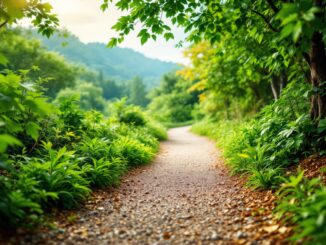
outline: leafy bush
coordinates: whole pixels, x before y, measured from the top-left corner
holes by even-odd
[[[124,161],[119,158],[114,158],[110,161],[103,158],[102,158],[98,160],[96,159],[92,159],[92,163],[87,165],[86,164],[85,170],[87,174],[88,178],[93,186],[103,187],[113,185],[117,185],[119,182],[122,175],[126,170],[126,166],[124,162]]]
[[[304,84],[299,85],[294,81],[283,91],[281,98],[271,105],[265,107],[257,117],[247,122],[231,121],[203,123],[194,126],[193,130],[198,133],[208,135],[217,140],[219,146],[223,148],[225,157],[233,172],[238,173],[249,174],[249,184],[257,188],[267,188],[276,187],[280,183],[279,178],[282,174],[282,169],[298,161],[303,154],[313,152],[317,146],[310,143],[319,141],[315,139],[322,137],[316,131],[316,126],[305,113],[308,109],[309,101],[302,99],[302,93],[308,97],[309,88]],[[316,140],[309,141],[305,139],[307,138]]]
[[[116,117],[118,121],[118,122],[132,125],[137,126],[145,126],[147,121],[145,115],[141,110],[141,108],[133,105],[127,105],[127,102],[126,98],[125,98],[111,104],[111,111],[112,115]]]
[[[119,140],[114,141],[111,147],[110,153],[114,156],[118,156],[121,157],[127,161],[129,166],[135,166],[148,163],[153,159],[154,155],[154,150],[148,146],[145,145],[137,140],[128,138],[128,137],[123,136],[118,139]]]
[[[146,124],[146,120],[144,114],[138,108],[134,107],[133,108],[129,108],[120,113],[118,118],[119,122],[120,122],[137,126],[143,126]]]
[[[166,128],[165,128],[160,124],[156,122],[152,121],[151,121],[147,123],[148,132],[150,132],[156,139],[161,140],[166,140],[167,138],[167,133]]]
[[[60,97],[57,102],[59,106],[60,113],[59,114],[60,119],[62,120],[66,130],[76,130],[80,129],[82,125],[82,121],[84,118],[84,113],[80,108],[78,104],[79,98],[77,97]]]
[[[89,183],[85,177],[85,171],[79,167],[77,158],[76,160],[73,152],[66,151],[66,148],[62,148],[57,151],[53,149],[51,143],[44,144],[44,149],[48,152],[48,156],[42,155],[47,158],[43,160],[37,158],[33,158],[25,165],[21,165],[21,172],[19,176],[25,177],[36,180],[38,182],[37,189],[44,190],[52,195],[47,195],[45,200],[42,201],[46,204],[54,203],[67,208],[71,208],[76,206],[87,197],[90,192]]]
[[[285,221],[289,222],[295,225],[295,233],[290,240],[297,242],[302,239],[305,239],[307,244],[324,244],[326,237],[326,187],[322,184],[320,179],[317,178],[309,180],[303,176],[303,171],[297,176],[292,176],[287,179],[284,179],[284,183],[278,192],[279,201],[276,210],[278,217]]]
[[[39,215],[43,213],[43,211],[38,203],[33,201],[29,198],[24,195],[21,191],[13,189],[13,185],[12,181],[8,178],[4,176],[0,176],[0,197],[1,195],[0,204],[0,226],[7,226],[28,225],[32,226],[39,221]]]
[[[100,139],[101,138],[92,138],[94,139],[89,138],[85,138],[78,146],[78,153],[84,157],[90,162],[94,159],[108,158],[109,156],[110,146],[110,142],[108,139],[104,138]]]
[[[52,106],[48,103],[44,97],[42,92],[40,92],[37,85],[23,80],[23,75],[14,74],[14,73],[8,70],[7,74],[0,74],[0,89],[1,93],[0,98],[0,137],[1,141],[0,148],[0,152],[4,152],[9,145],[22,145],[22,143],[29,144],[38,139],[40,127],[39,122],[46,117],[48,117],[53,111]],[[29,71],[25,71],[26,74]]]

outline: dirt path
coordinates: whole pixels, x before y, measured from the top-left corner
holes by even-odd
[[[170,130],[168,141],[162,143],[161,152],[152,164],[133,171],[125,177],[120,187],[103,194],[98,194],[94,201],[89,203],[74,215],[67,213],[61,214],[69,217],[58,223],[59,230],[25,238],[26,243],[44,243],[44,239],[50,244],[193,244],[278,244],[286,232],[284,227],[280,228],[271,218],[269,210],[271,206],[271,193],[258,193],[243,189],[236,179],[229,177],[224,167],[216,167],[219,163],[219,154],[213,143],[205,138],[196,136],[190,133],[188,126]]]

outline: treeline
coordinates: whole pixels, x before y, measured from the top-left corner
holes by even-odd
[[[2,44],[0,48],[0,52],[6,59],[5,64],[1,65],[1,69],[10,69],[16,71],[28,71],[28,77],[33,80],[42,79],[42,85],[44,88],[45,95],[54,100],[61,97],[74,96],[79,98],[81,107],[86,110],[93,109],[104,111],[107,106],[107,102],[125,97],[129,97],[129,103],[144,107],[149,103],[146,97],[147,89],[141,78],[137,77],[129,81],[118,81],[108,78],[103,75],[103,71],[95,71],[87,67],[69,62],[57,53],[48,51],[40,41],[29,36],[27,30],[21,29],[1,30]]]

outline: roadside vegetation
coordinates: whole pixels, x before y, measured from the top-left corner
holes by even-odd
[[[56,53],[48,51],[39,40],[25,37],[25,30],[15,29],[0,29],[1,42],[0,55],[0,217],[0,226],[9,230],[16,227],[34,228],[43,222],[46,215],[56,209],[73,209],[80,206],[90,197],[93,190],[118,185],[122,176],[131,168],[151,162],[159,148],[159,141],[167,138],[166,129],[147,115],[142,107],[146,106],[146,89],[140,78],[136,78],[119,87],[115,82],[88,68],[71,63]]]

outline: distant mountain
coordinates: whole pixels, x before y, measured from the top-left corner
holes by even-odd
[[[66,58],[66,59],[75,63],[84,65],[94,70],[102,71],[105,77],[122,81],[129,80],[137,76],[142,78],[147,87],[151,88],[157,86],[163,74],[180,68],[176,63],[162,61],[155,59],[149,58],[140,53],[128,48],[107,48],[105,44],[97,43],[91,43],[85,44],[80,41],[76,36],[70,35],[67,37],[62,37],[58,35],[54,35],[49,39],[37,34],[36,32],[32,32],[33,37],[40,39],[49,50],[58,52]]]

